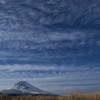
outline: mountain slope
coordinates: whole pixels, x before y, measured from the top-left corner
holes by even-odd
[[[43,94],[49,94],[46,92],[41,90],[36,87],[35,87],[28,83],[24,81],[21,81],[15,84],[11,87],[7,89],[0,91],[0,93],[7,94],[38,94],[36,95]]]

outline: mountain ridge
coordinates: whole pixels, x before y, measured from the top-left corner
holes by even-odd
[[[12,86],[11,87],[0,91],[0,93],[5,94],[11,94],[9,95],[13,94],[20,95],[26,94],[27,96],[28,94],[33,95],[49,95],[49,93],[42,90],[38,88],[33,86],[27,82],[25,81],[21,81],[17,83],[16,83]]]

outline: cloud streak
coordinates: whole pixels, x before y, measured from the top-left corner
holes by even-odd
[[[79,66],[59,66],[55,65],[57,66],[51,65],[27,65],[29,64],[25,65],[19,65],[15,64],[17,65],[1,65],[0,68],[0,77],[3,78],[9,77],[14,78],[12,77],[21,78],[27,77],[28,78],[32,77],[30,78],[35,77],[49,77],[56,76],[65,75],[69,76],[69,78],[73,77],[75,74],[77,77],[81,77],[77,75],[79,75],[86,76],[87,74],[90,78],[91,75],[94,75],[94,77],[98,77],[100,73],[98,72],[100,71],[99,67],[93,66],[92,70],[91,67],[81,66],[77,67]]]

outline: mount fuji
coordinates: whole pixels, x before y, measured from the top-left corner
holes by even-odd
[[[38,88],[33,86],[25,81],[21,81],[19,82],[14,84],[14,85],[7,89],[5,89],[1,91],[0,92],[0,93],[4,94],[8,94],[13,95],[11,94],[20,95],[51,95],[49,93],[42,90]]]

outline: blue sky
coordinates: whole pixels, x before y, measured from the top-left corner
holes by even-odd
[[[98,0],[84,0],[0,0],[0,89],[5,88],[12,84],[21,80],[25,80],[32,84],[36,86],[44,89],[51,92],[56,92],[62,94],[73,91],[92,92],[96,92],[100,91],[100,33],[100,1]]]

